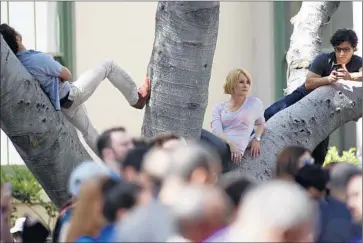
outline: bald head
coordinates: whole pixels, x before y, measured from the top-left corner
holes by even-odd
[[[142,165],[142,170],[149,175],[160,180],[163,180],[166,176],[170,166],[171,162],[171,158],[169,152],[161,148],[157,148],[150,150],[145,156]]]
[[[179,192],[179,198],[171,206],[172,212],[176,218],[178,227],[181,235],[186,238],[198,242],[204,237],[208,237],[210,233],[228,224],[230,213],[232,210],[232,206],[226,195],[222,191],[217,188],[204,185],[195,186],[190,185],[184,187]]]
[[[256,187],[246,194],[243,205],[239,213],[233,232],[231,240],[241,240],[250,242],[276,240],[282,240],[283,234],[290,230],[300,228],[304,225],[313,225],[314,206],[308,195],[304,190],[294,183],[275,180],[267,182]],[[272,232],[281,232],[282,234],[274,239],[263,238],[263,234],[267,235]]]
[[[208,172],[220,175],[221,163],[219,155],[208,147],[202,144],[193,142],[186,145],[180,146],[174,149],[171,153],[171,158],[172,162],[169,171],[169,175],[180,178],[185,181],[190,181],[193,174],[197,169],[202,169]]]

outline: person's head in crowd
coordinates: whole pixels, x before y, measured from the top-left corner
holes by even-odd
[[[195,142],[191,142],[185,145],[179,145],[169,152],[169,164],[166,165],[165,175],[159,197],[165,204],[172,204],[174,200],[178,200],[179,197],[177,192],[184,186],[189,184],[192,185],[214,185],[217,181],[221,172],[221,163],[219,155],[209,147],[202,143]]]
[[[314,160],[309,150],[303,147],[299,146],[289,146],[282,149],[279,153],[277,157],[275,170],[275,174],[276,178],[281,179],[293,181],[296,174],[298,170],[302,167],[307,164],[313,164]]]
[[[135,148],[129,151],[126,156],[121,166],[122,174],[122,178],[127,181],[138,181],[140,176],[143,161],[145,156],[149,150],[149,148],[147,147],[135,147]]]
[[[358,38],[354,30],[345,28],[341,28],[343,29],[338,29],[332,36],[330,40],[330,42],[335,51],[337,62],[337,63],[342,64],[348,64],[357,48],[358,42]]]
[[[150,144],[152,147],[163,148],[170,149],[168,148],[173,148],[181,144],[185,144],[185,140],[181,137],[173,133],[169,132],[164,132],[166,133],[161,133],[157,135],[150,140]]]
[[[294,183],[288,181],[278,180],[273,180],[259,185],[248,192],[244,198],[243,205],[240,209],[236,222],[232,225],[228,241],[231,242],[314,242],[314,234],[316,207],[306,192],[301,187]]]
[[[172,163],[170,155],[170,151],[160,148],[156,147],[149,150],[145,155],[142,162],[141,168],[141,172],[139,175],[139,182],[143,185],[144,189],[148,191],[152,194],[156,196],[160,189],[162,183],[167,175],[169,167]]]
[[[362,175],[362,171],[359,175],[358,173],[354,175],[348,180],[346,188],[347,202],[348,207],[351,213],[353,218],[357,223],[362,224]]]
[[[241,205],[243,205],[243,199],[246,193],[256,185],[256,183],[254,179],[246,174],[242,173],[239,171],[232,171],[221,175],[218,181],[217,186],[223,190],[229,198],[231,201],[234,209],[233,212],[233,217],[234,219],[236,215],[237,217],[238,210]]]
[[[80,188],[77,202],[72,213],[69,225],[69,229],[67,233],[66,242],[74,242],[84,237],[91,238],[96,238],[100,233],[103,228],[109,223],[106,218],[103,214],[103,210],[105,198],[105,196],[112,188],[121,183],[120,181],[109,176],[98,176],[84,182],[83,182]]]
[[[130,135],[129,135],[124,127],[115,127],[106,130],[98,137],[97,142],[97,148],[99,156],[109,168],[117,174],[121,173],[120,172],[120,165],[124,159],[127,153],[133,148],[134,148],[134,144]]]
[[[299,170],[295,176],[295,179],[296,183],[303,187],[309,194],[311,198],[317,201],[321,200],[325,195],[327,182],[328,182],[328,174],[318,165],[305,165]]]
[[[19,217],[15,222],[14,226],[10,229],[10,233],[12,234],[14,241],[15,242],[22,242],[22,235],[24,224],[26,220],[26,217]]]
[[[177,238],[187,239],[192,242],[201,242],[228,225],[230,221],[229,218],[233,209],[229,199],[218,187],[212,187],[204,185],[190,185],[181,189],[179,193],[179,200],[176,200],[171,206],[172,213],[176,219],[176,225],[177,229],[174,241],[178,241]],[[173,241],[173,239],[169,239],[169,241]]]
[[[340,162],[332,167],[329,174],[329,181],[327,186],[329,190],[331,196],[338,200],[343,201],[341,202],[346,202],[347,193],[346,192],[346,187],[348,182],[352,176],[362,173],[362,170],[358,167],[352,164],[343,162]]]
[[[74,208],[76,204],[78,198],[81,185],[94,178],[98,176],[105,176],[110,174],[110,171],[106,168],[92,161],[84,161],[75,167],[72,172],[68,181],[68,190],[73,197],[63,205],[59,211],[59,213],[53,233],[53,241],[60,242],[65,242],[66,238],[69,228],[69,222]]]
[[[120,183],[116,185],[107,192],[104,197],[103,214],[106,219],[109,223],[115,223],[123,219],[127,212],[140,202],[140,197],[142,189],[138,184],[134,183]]]
[[[84,161],[75,167],[71,173],[71,174],[68,181],[68,189],[74,199],[78,197],[81,185],[91,179],[98,176],[109,175],[110,173],[105,167],[101,166],[95,162],[91,161]]]
[[[132,141],[135,149],[136,148],[142,148],[147,149],[151,147],[151,146],[148,140],[147,140],[143,138],[133,138]]]
[[[219,155],[213,150],[208,146],[202,143],[194,142],[190,142],[189,144],[177,147],[171,153],[171,158],[172,162],[169,168],[168,172],[168,176],[175,177],[180,179],[185,182],[192,184],[212,184],[216,183],[221,173],[221,161]]]

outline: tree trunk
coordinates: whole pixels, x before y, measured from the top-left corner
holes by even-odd
[[[287,87],[284,93],[288,94],[295,90],[298,86],[302,85],[305,81],[309,66],[315,57],[321,52],[322,34],[331,17],[338,8],[340,3],[339,1],[334,2],[332,1],[326,1],[322,2],[303,2],[298,14],[292,18],[291,23],[295,26],[290,40],[290,46],[286,58],[288,67],[287,70]]]
[[[49,100],[40,87],[38,83],[25,69],[17,58],[9,48],[1,34],[1,88],[0,92],[1,96],[1,128],[8,136],[27,166],[42,186],[52,201],[58,206],[69,199],[68,188],[68,179],[71,171],[78,163],[91,158],[79,140],[76,132],[72,125],[67,121],[62,112],[56,112]]]
[[[150,137],[162,132],[170,131],[187,138],[199,138],[201,132],[205,111],[208,101],[208,91],[214,54],[218,35],[219,15],[219,2],[202,1],[198,2],[179,2],[165,1],[158,4],[156,15],[156,25],[154,45],[148,69],[148,74],[151,79],[151,95],[150,100],[146,107],[142,128],[143,136]]]
[[[288,145],[300,145],[312,150],[330,134],[342,125],[349,121],[358,120],[362,115],[362,82],[340,81],[333,85],[325,86],[318,88],[295,104],[281,111],[268,120],[266,129],[261,142],[261,157],[254,159],[248,156],[249,151],[247,149],[243,160],[240,164],[234,165],[235,168],[248,173],[252,176],[259,180],[266,180],[271,178],[275,163],[277,153],[283,148]]]

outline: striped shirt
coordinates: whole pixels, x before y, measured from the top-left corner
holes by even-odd
[[[239,151],[243,154],[248,145],[250,140],[250,136],[255,126],[265,123],[264,114],[264,108],[261,100],[256,97],[249,96],[237,111],[232,112],[228,111],[227,106],[227,102],[220,103],[215,106],[213,112],[211,125],[213,133],[217,134],[221,134],[225,135],[228,139],[235,143]]]

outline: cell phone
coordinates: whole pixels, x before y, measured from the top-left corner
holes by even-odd
[[[12,194],[12,184],[10,183],[5,183],[3,186],[3,190],[2,188],[3,194],[5,196],[11,196]]]
[[[343,68],[342,64],[334,64],[333,66],[333,70],[337,71],[338,69],[342,69]]]

